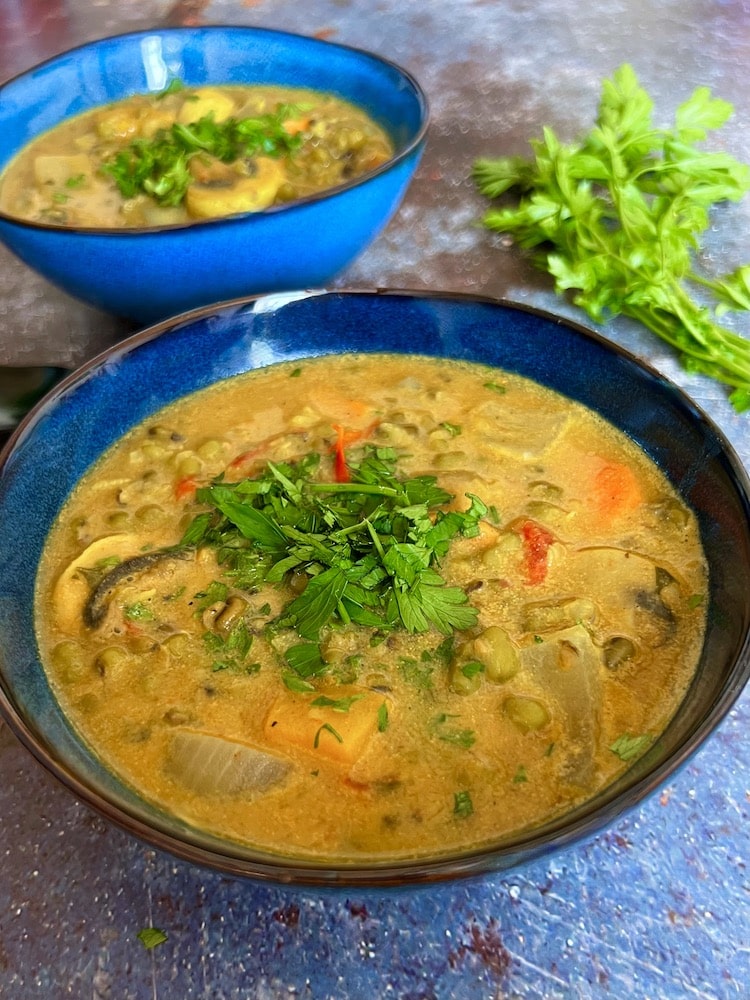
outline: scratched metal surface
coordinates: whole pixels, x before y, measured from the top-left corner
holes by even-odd
[[[14,1000],[94,997],[103,1000],[273,1000],[284,997],[490,1000],[494,998],[744,998],[750,995],[750,754],[748,693],[695,760],[645,804],[593,840],[507,876],[387,896],[364,892],[327,894],[234,882],[158,854],[94,817],[47,776],[0,725],[0,996]],[[338,280],[340,285],[444,288],[501,295],[576,316],[512,250],[474,224],[483,206],[466,177],[475,155],[527,151],[527,140],[547,122],[571,139],[590,122],[602,78],[624,60],[632,62],[665,120],[696,84],[705,84],[735,104],[736,114],[718,140],[739,158],[750,160],[750,100],[746,74],[750,45],[750,4],[745,0],[626,0],[587,6],[575,0],[450,0],[351,2],[344,0],[185,0],[173,4],[156,0],[0,0],[0,79],[56,51],[89,38],[160,23],[248,23],[315,33],[378,51],[412,69],[432,97],[433,123],[427,154],[401,210],[381,238]],[[0,251],[0,363],[76,365],[126,333],[128,327],[67,298]],[[647,358],[683,386],[717,421],[750,466],[750,418],[734,416],[720,388],[684,375],[671,355],[634,324],[608,325],[605,334]],[[749,208],[744,204],[719,213],[706,243],[705,266],[725,269],[750,260]],[[148,952],[135,936],[147,924],[165,930],[167,942]]]

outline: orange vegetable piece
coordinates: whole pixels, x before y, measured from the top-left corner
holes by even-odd
[[[525,520],[521,526],[520,531],[523,543],[524,566],[527,584],[535,585],[540,584],[546,579],[548,568],[548,551],[554,540],[554,536],[546,529],[536,522],[531,520]]]
[[[193,476],[187,476],[178,481],[175,487],[175,497],[177,500],[181,500],[193,497],[197,487],[197,482]]]
[[[595,506],[599,512],[611,516],[623,514],[635,509],[643,502],[643,493],[639,482],[633,470],[627,464],[616,462],[607,462],[601,466],[595,475],[592,487],[592,498]]]

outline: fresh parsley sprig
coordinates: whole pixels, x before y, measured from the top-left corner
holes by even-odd
[[[734,109],[701,86],[678,108],[672,130],[653,126],[653,101],[640,86],[633,68],[626,63],[604,82],[595,126],[579,144],[563,144],[551,128],[544,128],[542,138],[532,141],[533,159],[516,156],[478,159],[472,173],[480,192],[492,199],[514,194],[514,204],[490,208],[482,220],[489,229],[512,234],[520,246],[533,252],[535,262],[553,276],[557,293],[574,292],[574,301],[598,323],[621,314],[638,320],[677,351],[686,370],[710,376],[731,388],[730,400],[738,412],[750,409],[750,342],[718,322],[728,310],[750,310],[750,264],[714,280],[698,273],[693,263],[700,236],[709,225],[709,210],[715,203],[740,200],[750,188],[750,169],[725,152],[708,152],[696,145],[728,119]]]
[[[465,511],[443,510],[453,496],[440,488],[432,476],[401,478],[396,473],[396,453],[391,449],[368,446],[359,464],[350,464],[350,483],[321,482],[318,478],[320,459],[312,454],[295,464],[269,462],[260,476],[235,483],[218,481],[197,491],[197,500],[212,507],[195,518],[182,538],[182,545],[212,545],[230,573],[240,564],[246,580],[252,565],[254,585],[281,582],[293,573],[307,579],[303,591],[286,605],[277,624],[295,629],[302,639],[316,641],[322,628],[333,620],[381,629],[402,628],[415,634],[434,628],[447,635],[474,625],[478,615],[461,588],[447,586],[436,568],[457,536],[475,536],[488,509],[479,498],[467,493],[470,504]],[[318,647],[303,644],[294,648],[294,669]]]

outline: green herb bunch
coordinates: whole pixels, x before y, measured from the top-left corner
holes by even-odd
[[[734,108],[700,86],[677,110],[673,129],[656,128],[652,122],[653,103],[627,63],[604,82],[595,126],[579,144],[562,144],[551,127],[543,130],[543,138],[531,142],[534,158],[514,156],[476,160],[472,173],[480,192],[493,199],[512,193],[515,203],[489,209],[482,220],[488,228],[512,234],[519,245],[534,252],[535,262],[553,276],[557,293],[574,292],[574,299],[597,323],[621,314],[638,320],[678,351],[686,371],[708,375],[732,388],[730,399],[737,412],[750,408],[750,342],[718,322],[727,310],[750,310],[750,265],[714,280],[696,272],[694,260],[700,237],[709,224],[709,210],[715,203],[740,200],[750,188],[750,169],[725,152],[706,152],[697,145],[729,118]]]
[[[465,512],[441,509],[453,499],[430,475],[403,479],[396,474],[396,454],[392,449],[367,446],[359,463],[349,465],[350,482],[319,482],[320,457],[314,453],[295,463],[269,463],[259,476],[236,483],[218,481],[197,491],[196,499],[212,508],[196,516],[184,535],[181,545],[209,545],[217,548],[217,558],[239,585],[250,588],[265,583],[280,584],[293,576],[305,586],[286,606],[276,624],[294,629],[303,638],[316,641],[323,626],[334,620],[382,629],[401,628],[416,634],[434,628],[447,635],[474,625],[478,616],[461,588],[447,586],[436,568],[457,536],[475,537],[487,508],[475,495],[467,494],[471,504]]]
[[[102,166],[102,171],[112,177],[125,199],[146,193],[162,206],[176,206],[182,203],[190,183],[194,180],[189,169],[190,160],[197,155],[209,155],[226,164],[259,155],[278,157],[296,151],[304,140],[300,133],[293,135],[286,131],[284,123],[298,112],[293,106],[280,104],[275,112],[252,118],[230,118],[219,123],[209,114],[190,124],[174,123],[168,130],[160,130],[153,139],[136,139]]]

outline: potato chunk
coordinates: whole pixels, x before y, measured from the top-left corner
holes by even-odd
[[[232,116],[235,110],[235,104],[231,97],[217,88],[205,87],[196,89],[190,99],[186,100],[181,109],[178,116],[178,121],[183,124],[189,124],[195,122],[211,114],[215,122],[222,122]]]
[[[351,766],[362,754],[378,729],[378,714],[384,700],[382,695],[357,686],[339,686],[307,698],[290,693],[277,698],[265,720],[265,735],[268,741],[281,749],[292,746],[342,765]]]
[[[34,177],[38,186],[63,187],[70,182],[82,177],[90,177],[93,172],[92,160],[86,154],[75,154],[73,155],[38,155],[34,161]]]

